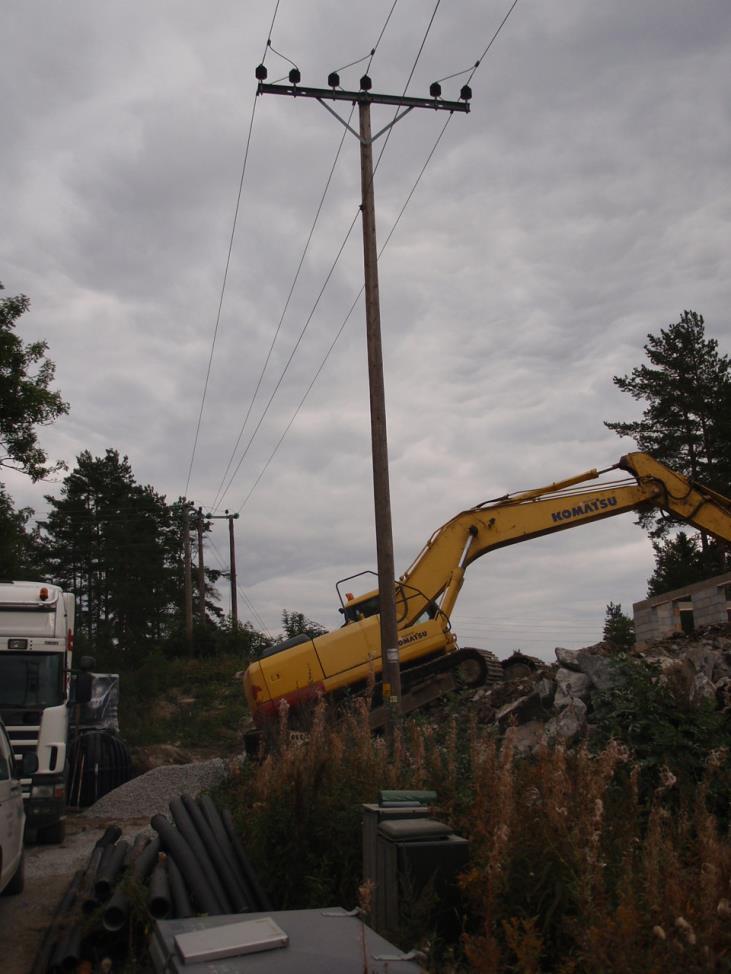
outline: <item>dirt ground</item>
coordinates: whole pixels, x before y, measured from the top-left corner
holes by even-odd
[[[66,827],[66,839],[61,846],[26,846],[25,889],[20,895],[0,897],[0,953],[3,974],[29,974],[44,935],[75,872],[86,865],[94,845],[111,822],[69,814]],[[127,837],[149,828],[149,817],[118,823]]]

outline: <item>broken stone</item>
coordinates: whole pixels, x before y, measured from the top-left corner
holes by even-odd
[[[695,674],[693,682],[690,689],[689,697],[691,704],[698,705],[705,703],[716,703],[716,688],[714,684],[705,673],[700,672]]]
[[[573,670],[578,672],[580,669],[578,660],[579,656],[579,651],[567,649],[560,647],[556,647],[555,650],[556,659],[561,666],[567,669]]]
[[[724,677],[715,685],[717,706],[724,712],[731,710],[731,677]]]
[[[585,731],[587,708],[583,701],[577,698],[564,708],[561,712],[546,723],[545,728],[546,738],[555,739],[559,738],[566,742],[573,740]]]
[[[547,677],[543,677],[535,684],[535,689],[539,696],[543,706],[550,708],[553,704],[556,687],[554,681]]]
[[[596,654],[592,650],[596,647],[590,647],[585,650],[580,650],[578,659],[580,670],[588,677],[595,688],[602,691],[611,689],[622,684],[622,678],[613,665],[609,657]]]
[[[525,723],[540,717],[544,712],[539,694],[535,691],[500,708],[496,715],[496,723],[505,724],[513,720],[520,724]]]
[[[711,649],[707,643],[702,643],[695,646],[688,647],[685,654],[687,659],[691,661],[697,673],[706,676],[709,680],[712,679],[714,668],[718,663],[720,659],[720,654]]]
[[[521,725],[509,726],[505,734],[505,744],[509,743],[516,754],[523,755],[531,753],[541,744],[544,738],[544,724],[539,720],[533,720]]]
[[[719,682],[726,678],[731,678],[731,652],[719,652],[711,677],[714,682]]]
[[[577,672],[563,668],[559,668],[556,673],[556,682],[557,686],[554,701],[554,705],[557,709],[561,709],[569,704],[575,699],[580,699],[585,701],[588,696],[591,686],[591,681],[585,673]]]

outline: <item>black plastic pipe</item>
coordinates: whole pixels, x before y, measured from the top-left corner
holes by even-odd
[[[220,915],[220,908],[217,900],[197,860],[190,847],[179,831],[174,828],[164,816],[157,814],[151,820],[151,824],[154,830],[159,834],[161,843],[170,856],[174,859],[192,895],[199,910],[210,915]]]
[[[139,833],[135,838],[129,854],[129,858],[133,876],[139,881],[143,881],[149,871],[157,860],[159,849],[159,839],[155,838],[151,843],[150,837],[143,833]],[[107,904],[102,917],[102,923],[105,929],[110,932],[117,932],[126,926],[128,919],[131,905],[129,896],[118,887]],[[143,855],[145,857],[140,864]]]
[[[197,860],[218,903],[218,914],[232,913],[232,906],[229,902],[221,882],[206,850],[202,840],[195,827],[180,797],[170,800],[169,807],[176,825]]]
[[[52,969],[67,972],[75,972],[81,960],[82,935],[80,926],[75,926],[67,931],[65,935],[58,943],[51,962]]]
[[[156,865],[150,877],[148,907],[150,914],[154,919],[164,919],[170,916],[172,906],[170,889],[165,861],[163,860]]]
[[[156,836],[133,861],[131,866],[133,879],[139,882],[144,882],[149,873],[157,862],[161,846],[160,838]]]
[[[177,865],[172,857],[168,856],[167,860],[168,878],[173,907],[172,914],[175,919],[185,919],[194,916],[194,913],[183,878]]]
[[[135,837],[133,841],[130,856],[131,863],[136,862],[150,841],[150,837],[144,833],[138,833]]]
[[[183,794],[181,799],[209,855],[224,888],[233,912],[245,912],[250,908],[245,895],[239,884],[235,874],[226,858],[223,850],[219,845],[201,809],[191,796]]]
[[[98,873],[94,887],[95,897],[103,903],[111,897],[114,887],[123,868],[126,856],[130,848],[129,843],[121,839],[113,848],[113,852],[108,861]]]
[[[102,923],[104,928],[110,932],[117,932],[123,929],[126,925],[128,920],[130,909],[130,897],[119,888],[117,888],[105,907],[102,917]]]
[[[256,900],[254,892],[250,887],[240,867],[232,845],[222,820],[218,809],[210,796],[206,795],[198,798],[198,803],[219,847],[222,851],[225,858],[234,876],[241,891],[247,910],[251,910]]]
[[[254,909],[261,911],[269,911],[273,909],[269,896],[261,884],[240,842],[233,819],[229,810],[225,808],[222,813],[222,819],[240,866],[242,872],[255,897]]]
[[[98,908],[99,904],[94,894],[94,884],[97,876],[104,863],[108,861],[112,853],[114,845],[121,835],[121,829],[115,825],[107,828],[102,836],[95,845],[81,883],[80,894],[82,905],[82,911],[86,914],[91,914]]]
[[[52,954],[57,943],[57,935],[63,922],[71,910],[78,894],[85,874],[83,870],[79,870],[74,875],[47,929],[35,958],[30,974],[47,974]]]

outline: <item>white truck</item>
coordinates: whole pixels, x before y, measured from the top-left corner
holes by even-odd
[[[33,774],[21,780],[26,816],[26,836],[36,841],[55,843],[63,841],[65,830],[67,744],[69,727],[69,698],[74,627],[74,597],[55,585],[43,582],[0,582],[0,715],[5,724],[16,760],[30,767],[25,755],[37,755],[37,768]],[[88,680],[78,679],[76,688],[78,704],[89,692]]]

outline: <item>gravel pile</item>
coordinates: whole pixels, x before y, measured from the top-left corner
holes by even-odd
[[[194,797],[203,790],[215,787],[226,775],[226,764],[221,758],[182,765],[167,765],[156,768],[127,782],[106,795],[85,811],[85,816],[121,820],[127,818],[150,817],[157,814],[167,814],[170,800],[183,794],[188,794]]]

